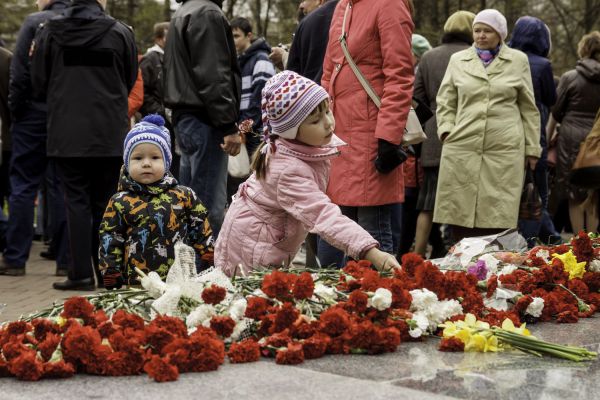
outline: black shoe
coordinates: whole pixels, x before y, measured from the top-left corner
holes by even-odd
[[[0,275],[13,276],[21,276],[25,275],[25,267],[18,267],[7,263],[4,259],[0,257]]]
[[[92,291],[96,289],[95,283],[93,278],[86,278],[79,280],[72,280],[68,279],[61,282],[57,282],[53,283],[53,288],[57,290],[79,290]]]
[[[56,254],[52,251],[49,249],[46,250],[41,252],[40,253],[40,257],[44,258],[48,260],[56,260]]]

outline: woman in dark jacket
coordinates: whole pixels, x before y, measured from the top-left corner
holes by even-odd
[[[525,16],[518,19],[514,27],[511,40],[508,46],[522,51],[527,54],[530,66],[536,106],[540,112],[541,126],[540,144],[542,148],[542,154],[535,168],[534,177],[543,205],[541,221],[519,220],[519,230],[528,239],[529,245],[534,246],[535,238],[539,238],[546,243],[557,238],[559,234],[556,230],[547,210],[548,198],[548,191],[547,140],[545,132],[545,127],[548,121],[549,111],[556,101],[556,90],[553,78],[552,66],[548,58],[551,46],[550,29],[539,19],[531,16]]]
[[[589,195],[588,191],[570,185],[568,180],[571,169],[579,150],[580,145],[592,128],[596,114],[600,107],[600,41],[600,31],[594,31],[582,37],[578,45],[578,54],[580,58],[574,70],[569,71],[562,75],[557,91],[558,95],[556,104],[552,110],[552,116],[559,123],[557,145],[556,185],[555,189],[558,194],[568,198],[569,204],[569,214],[574,233],[582,230],[595,231],[598,226],[598,203],[597,196],[590,197],[590,201],[586,201]]]

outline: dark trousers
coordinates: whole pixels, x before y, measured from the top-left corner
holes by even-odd
[[[12,157],[10,167],[10,177],[11,193],[9,199],[9,218],[6,236],[7,243],[3,258],[12,266],[24,268],[29,256],[33,237],[34,204],[37,193],[45,172],[47,163],[46,152],[46,113],[30,109],[24,119],[13,122],[11,127],[12,139]]]
[[[64,191],[67,214],[67,225],[70,261],[68,271],[68,278],[72,280],[78,280],[92,277],[95,271],[98,284],[102,285],[102,279],[98,267],[98,247],[99,243],[98,232],[101,220],[109,199],[116,191],[122,159],[118,157],[100,157],[80,158],[54,158],[56,172]]]

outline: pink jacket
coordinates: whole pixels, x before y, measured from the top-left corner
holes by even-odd
[[[237,274],[245,273],[257,266],[273,266],[288,265],[299,249],[308,232],[317,233],[325,240],[354,258],[360,258],[366,250],[379,245],[371,235],[353,221],[342,215],[338,206],[334,204],[324,192],[329,181],[330,159],[340,154],[336,147],[345,144],[334,135],[331,145],[324,147],[314,147],[283,139],[276,139],[276,151],[269,156],[267,173],[264,181],[257,180],[254,174],[241,186],[225,217],[215,248],[215,266],[219,267],[230,276],[234,274],[238,265]]]
[[[350,54],[381,100],[380,111],[370,99],[346,61],[339,40],[345,10],[349,0],[340,0],[333,15],[326,54],[323,67],[322,85],[329,93],[336,122],[336,132],[349,146],[341,150],[341,156],[332,162],[331,177],[327,193],[335,204],[350,206],[374,206],[402,202],[404,198],[404,192],[402,168],[398,168],[386,175],[378,173],[373,165],[377,154],[377,138],[400,144],[411,103],[414,77],[411,49],[412,20],[406,2],[401,0],[354,0],[346,22],[347,41]]]

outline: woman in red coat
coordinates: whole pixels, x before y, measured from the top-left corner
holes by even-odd
[[[333,160],[329,185],[327,192],[333,202],[340,206],[343,213],[356,221],[379,241],[382,251],[392,252],[391,217],[391,204],[404,201],[403,171],[394,162],[399,149],[411,103],[414,77],[411,48],[413,25],[408,2],[395,0],[340,0],[336,8],[331,25],[328,45],[323,67],[322,85],[329,93],[336,122],[336,134],[349,145],[341,149],[341,156]],[[381,109],[377,107],[369,97],[346,60],[339,41],[345,14],[347,12],[345,31],[349,52],[363,74],[381,100]],[[343,258],[321,242],[319,246],[319,258],[322,265],[341,264]]]

